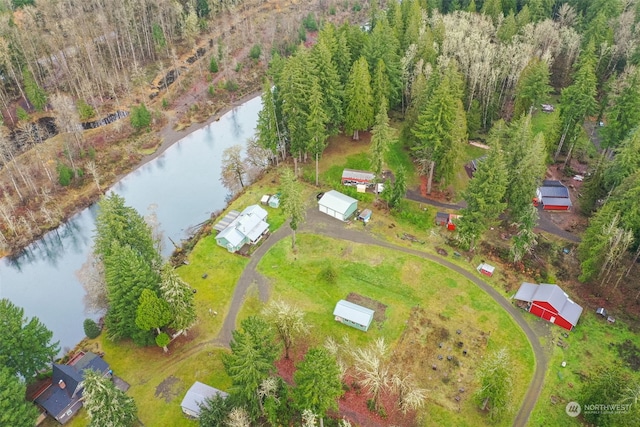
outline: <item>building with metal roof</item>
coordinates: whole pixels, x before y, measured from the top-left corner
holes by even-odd
[[[182,411],[191,417],[198,418],[200,414],[200,405],[205,403],[206,399],[219,395],[225,398],[228,397],[228,393],[219,390],[203,383],[196,381],[187,392],[181,403]]]
[[[565,292],[558,286],[554,284],[535,284],[524,282],[514,297],[514,299],[528,303],[527,308],[529,312],[561,327],[568,330],[572,330],[577,323],[583,310],[581,306],[571,300]]]
[[[559,181],[555,180],[544,180],[542,186],[538,188],[535,201],[540,204],[542,204],[543,210],[569,210],[572,206],[569,191],[567,187]]]
[[[269,230],[269,225],[266,221],[268,212],[258,205],[251,205],[245,209],[237,216],[229,222],[226,223],[227,217],[226,217],[218,224],[227,223],[225,227],[220,231],[216,237],[216,241],[218,245],[226,248],[230,252],[236,252],[246,244],[256,244]],[[215,229],[221,228],[216,225]]]
[[[348,169],[344,169],[342,175],[341,181],[343,185],[350,185],[354,186],[359,184],[363,184],[369,186],[374,185],[375,178],[375,174],[373,172],[358,170]]]
[[[359,329],[363,331],[367,331],[374,317],[375,311],[350,302],[345,300],[340,300],[336,305],[333,314],[335,316],[335,320],[349,326]]]
[[[320,211],[329,215],[342,221],[347,221],[349,217],[351,217],[357,209],[357,200],[351,197],[334,190],[330,190],[321,197],[318,202]]]

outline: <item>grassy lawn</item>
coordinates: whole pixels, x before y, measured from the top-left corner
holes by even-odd
[[[421,425],[482,425],[488,423],[472,399],[472,393],[477,387],[473,378],[473,368],[484,354],[503,347],[508,348],[512,359],[514,376],[513,398],[517,408],[532,376],[534,362],[531,349],[523,333],[494,301],[472,283],[443,267],[417,257],[390,250],[300,233],[298,239],[298,251],[294,254],[287,239],[280,242],[267,253],[258,266],[261,272],[272,279],[271,298],[289,301],[304,310],[313,332],[305,341],[305,345],[320,346],[328,335],[339,341],[345,334],[354,346],[364,346],[381,336],[394,348],[394,359],[401,363],[420,380],[420,386],[430,390],[427,407],[423,411]],[[454,338],[456,329],[462,329],[471,349],[469,359],[463,359],[459,368],[451,370],[449,379],[445,379],[417,365],[421,362],[430,366],[437,343],[430,335],[430,328],[423,330],[426,335],[412,337],[424,342],[421,359],[415,357],[417,349],[414,344],[409,349],[400,345],[399,341],[406,342],[407,324],[415,307],[420,307],[429,317],[428,322],[435,328],[450,328]],[[336,322],[331,314],[337,301],[346,297],[351,291],[386,304],[386,319],[364,333]],[[450,394],[464,383],[467,389],[460,404],[460,413]],[[320,273],[330,265],[337,271],[336,283],[327,283]],[[510,425],[513,418],[506,418],[501,425]],[[461,382],[448,381],[457,377]]]
[[[621,322],[610,324],[603,318],[599,317],[591,310],[585,309],[576,328],[570,333],[568,339],[560,335],[564,330],[558,327],[549,326],[552,338],[552,355],[542,391],[537,404],[531,416],[530,426],[559,426],[582,425],[578,419],[567,416],[565,409],[567,402],[574,401],[581,403],[579,397],[580,389],[583,383],[583,376],[593,374],[597,369],[617,365],[622,367],[624,371],[637,378],[639,373],[632,371],[619,355],[617,346],[629,339],[635,346],[640,347],[640,338],[637,333],[632,332]],[[559,339],[566,344],[566,349],[557,345]],[[566,367],[561,367],[562,361],[566,361]],[[601,402],[605,404],[614,402]]]

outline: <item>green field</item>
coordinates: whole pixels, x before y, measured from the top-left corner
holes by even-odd
[[[305,313],[305,318],[312,326],[312,333],[304,341],[304,345],[321,346],[328,335],[339,341],[346,335],[353,346],[365,346],[380,336],[398,352],[398,342],[406,331],[407,322],[414,308],[419,307],[429,314],[431,325],[447,325],[452,331],[462,329],[469,340],[488,335],[486,344],[475,347],[476,354],[463,362],[467,365],[451,371],[469,390],[461,403],[461,413],[456,410],[449,397],[452,388],[457,389],[461,383],[447,384],[443,381],[432,382],[418,366],[406,365],[416,377],[422,379],[421,387],[431,390],[427,404],[420,416],[425,425],[487,425],[487,419],[479,412],[471,395],[476,386],[473,377],[473,368],[483,355],[503,347],[508,349],[512,359],[514,376],[513,396],[515,408],[519,406],[533,373],[534,361],[530,346],[523,333],[506,313],[488,296],[472,283],[446,268],[415,256],[373,246],[335,240],[312,234],[299,234],[297,253],[292,253],[288,239],[281,241],[264,256],[258,267],[260,272],[273,280],[271,298],[285,300],[301,308]],[[338,323],[333,318],[332,313],[337,301],[346,297],[351,291],[387,305],[386,319],[365,333]],[[329,265],[338,273],[335,283],[327,283],[322,274]],[[425,364],[437,343],[426,338],[423,351]],[[511,425],[512,418],[504,420],[501,425]],[[394,355],[399,361],[402,355]]]

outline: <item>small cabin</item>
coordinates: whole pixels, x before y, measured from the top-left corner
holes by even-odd
[[[495,267],[485,263],[481,263],[477,268],[477,271],[485,275],[490,277],[494,275]]]
[[[375,311],[350,302],[345,300],[340,300],[336,305],[333,314],[336,321],[363,331],[367,331],[374,317]]]

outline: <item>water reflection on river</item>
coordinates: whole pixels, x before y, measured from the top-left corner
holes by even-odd
[[[188,229],[207,219],[211,213],[224,208],[227,192],[220,183],[221,155],[224,149],[236,144],[244,144],[253,134],[261,104],[259,98],[255,98],[223,116],[220,120],[187,136],[160,156],[125,177],[111,189],[126,198],[127,204],[134,207],[143,215],[155,214],[163,235],[163,255],[168,256],[174,248],[170,240],[177,242],[186,237]],[[54,340],[60,340],[62,348],[73,347],[84,335],[82,324],[84,317],[94,317],[96,313],[86,313],[83,301],[84,292],[76,274],[85,261],[92,246],[97,207],[93,206],[72,217],[68,222],[31,245],[16,259],[0,259],[0,298],[8,298],[15,304],[24,308],[27,316],[38,316],[54,333]]]

